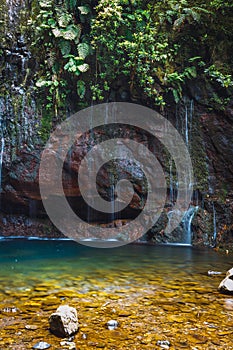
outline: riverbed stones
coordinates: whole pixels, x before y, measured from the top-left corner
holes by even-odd
[[[168,350],[170,347],[170,342],[167,340],[159,340],[158,342],[157,340],[157,345],[161,347],[159,348],[166,349]]]
[[[231,269],[227,271],[226,276],[221,282],[219,285],[218,290],[223,293],[232,294],[233,294],[233,268],[231,268]]]
[[[60,344],[62,346],[66,349],[71,350],[75,350],[77,349],[75,343],[73,342],[65,341],[61,341]]]
[[[115,330],[118,326],[118,321],[114,320],[111,320],[107,322],[107,328],[110,330]]]
[[[66,337],[70,336],[74,334],[78,331],[78,318],[76,309],[67,305],[62,305],[57,308],[57,311],[50,315],[49,319],[50,329],[52,333],[60,337]]]
[[[43,341],[41,341],[37,343],[33,346],[33,349],[44,350],[49,348],[52,346],[48,343]]]

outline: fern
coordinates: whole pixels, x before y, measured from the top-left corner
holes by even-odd
[[[63,36],[62,35],[62,33],[58,28],[54,28],[53,27],[52,32],[56,38],[59,37]]]
[[[64,12],[64,9],[57,9],[57,19],[59,26],[64,28],[68,26],[68,25],[71,21],[72,19],[72,15],[66,12]]]
[[[71,45],[69,41],[65,40],[60,40],[58,44],[58,45],[63,56],[65,56],[69,54],[71,50]]]
[[[77,0],[66,0],[65,2],[68,9],[70,10],[74,10],[77,4]]]
[[[78,66],[78,70],[83,73],[87,71],[89,69],[89,65],[85,63],[83,64],[82,64]]]
[[[39,3],[40,7],[43,8],[51,8],[52,6],[52,1],[51,0],[47,1],[49,0],[40,0]]]
[[[89,55],[90,51],[90,45],[86,43],[81,43],[77,46],[79,57],[83,59],[84,59]]]
[[[90,11],[91,11],[89,6],[79,6],[78,8],[81,14],[82,15],[86,15],[90,13]]]
[[[56,60],[56,53],[54,51],[50,51],[48,54],[47,61],[47,63],[49,67],[53,67]]]
[[[67,25],[66,29],[61,30],[62,34],[62,37],[67,40],[71,40],[69,41],[75,40],[75,42],[79,42],[79,40],[81,33],[81,26],[79,25],[75,25],[73,24],[68,26]]]
[[[77,83],[77,90],[78,96],[82,99],[84,98],[86,90],[85,82],[81,80],[80,79]]]

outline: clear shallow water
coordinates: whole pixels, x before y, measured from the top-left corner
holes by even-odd
[[[198,250],[190,247],[130,245],[112,249],[99,249],[86,247],[71,241],[46,241],[17,239],[17,240],[0,240],[0,306],[2,310],[7,307],[15,307],[19,309],[17,313],[1,312],[1,330],[0,349],[30,349],[36,339],[48,341],[55,349],[59,349],[59,339],[49,333],[47,321],[50,314],[62,303],[67,303],[78,308],[81,321],[80,331],[75,338],[82,349],[94,349],[100,347],[107,349],[141,349],[157,349],[157,340],[168,339],[171,343],[171,349],[179,349],[183,347],[191,349],[231,349],[230,336],[233,331],[232,311],[226,304],[230,297],[217,293],[218,284],[224,276],[207,276],[208,269],[225,273],[232,265],[232,257],[218,254],[211,250]],[[109,334],[104,325],[110,319],[120,319],[120,326],[118,332]],[[38,328],[36,334],[24,329],[26,324],[36,324]],[[19,328],[19,334],[16,338],[13,333],[9,339],[10,326]],[[88,340],[83,340],[82,335],[85,331],[88,335]],[[108,341],[114,335],[115,341]]]
[[[72,241],[63,241],[55,240],[49,241],[17,239],[19,240],[0,241],[0,275],[4,280],[4,285],[8,285],[9,288],[17,288],[18,281],[27,286],[33,286],[36,281],[42,283],[51,280],[56,280],[59,285],[63,286],[67,281],[62,280],[64,273],[71,277],[77,276],[87,279],[91,276],[107,283],[112,274],[121,277],[121,272],[136,282],[138,278],[145,276],[145,285],[147,282],[146,277],[151,276],[151,278],[156,275],[169,280],[174,274],[181,275],[185,280],[185,275],[190,276],[195,276],[195,279],[201,280],[203,275],[207,275],[207,270],[225,271],[232,267],[232,256],[220,255],[211,250],[198,250],[191,247],[167,246],[158,246],[130,245],[118,248],[110,249],[102,249],[90,248],[76,243]],[[112,290],[115,286],[111,280]],[[208,280],[211,284],[210,277]]]

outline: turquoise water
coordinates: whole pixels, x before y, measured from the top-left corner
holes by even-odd
[[[59,285],[64,286],[66,282],[63,279],[64,275],[71,276],[78,276],[88,280],[88,278],[95,278],[102,282],[106,281],[106,289],[108,286],[108,280],[112,273],[116,278],[124,276],[129,281],[138,283],[136,279],[145,277],[145,283],[147,283],[148,276],[159,276],[163,279],[165,275],[169,280],[175,275],[182,279],[189,278],[193,276],[195,280],[201,280],[203,275],[207,276],[208,270],[225,271],[232,267],[232,260],[230,256],[225,255],[221,255],[209,249],[203,250],[194,249],[191,247],[131,245],[125,246],[118,248],[104,249],[90,248],[76,243],[72,241],[63,241],[55,240],[47,241],[18,239],[0,241],[0,276],[2,277],[4,286],[8,284],[8,288],[15,288],[20,281],[20,286],[32,286],[36,283],[48,281],[55,281]],[[111,280],[111,286],[113,290],[116,285]],[[211,279],[208,276],[210,284]]]

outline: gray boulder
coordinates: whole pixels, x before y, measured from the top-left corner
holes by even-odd
[[[66,337],[70,336],[78,331],[78,318],[76,309],[67,305],[62,305],[57,308],[56,312],[55,312],[49,317],[50,331],[54,334],[61,337]]]

